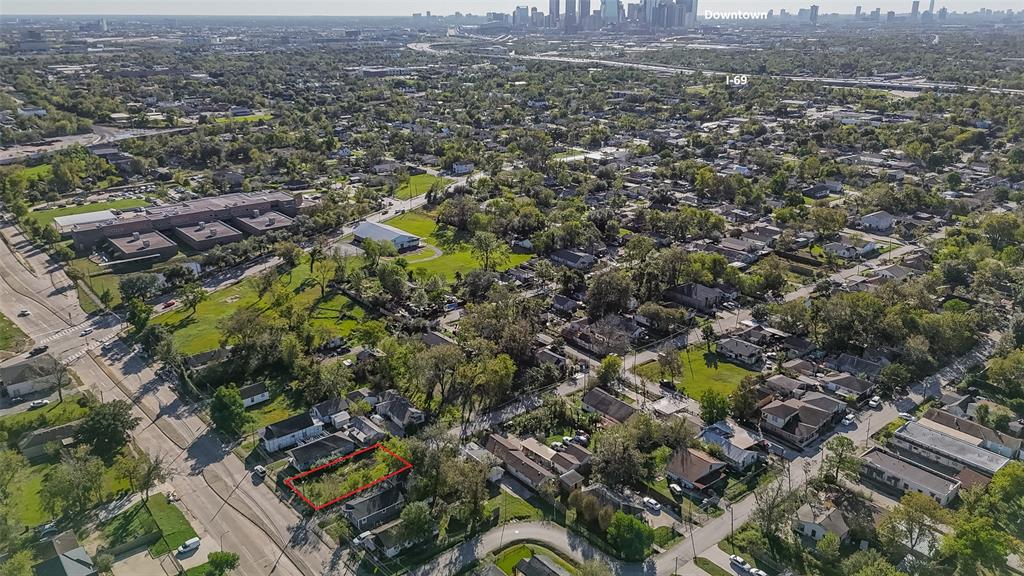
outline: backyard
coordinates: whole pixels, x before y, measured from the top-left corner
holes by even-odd
[[[196,533],[180,510],[173,504],[168,502],[163,492],[152,495],[147,503],[139,502],[101,525],[100,528],[106,541],[107,547],[114,547],[159,530],[162,536],[149,547],[150,555],[155,557],[170,552],[191,538],[196,536]]]
[[[395,191],[394,196],[400,200],[408,200],[425,194],[435,182],[442,182],[442,184],[447,184],[448,180],[444,178],[425,173],[412,176]]]
[[[678,389],[690,397],[699,399],[706,390],[712,390],[727,396],[732,393],[744,377],[757,373],[728,361],[715,352],[710,352],[702,345],[696,345],[679,352],[681,371],[673,379],[657,360],[643,364],[635,369],[636,374],[650,381],[657,382],[663,379],[674,380]]]
[[[253,307],[264,312],[270,305],[268,297],[259,298],[253,279],[248,279],[235,285],[210,293],[205,301],[199,304],[194,314],[186,309],[179,309],[156,317],[155,322],[168,325],[173,331],[173,341],[177,350],[188,355],[219,348],[221,337],[219,323],[241,307]],[[363,308],[343,295],[328,292],[325,298],[321,301],[319,288],[311,282],[307,254],[292,271],[281,274],[278,281],[283,287],[292,291],[296,295],[294,303],[312,307],[310,316],[312,326],[325,328],[330,337],[346,336],[366,314]]]
[[[464,274],[481,266],[469,250],[463,233],[454,233],[447,227],[439,228],[435,220],[429,215],[421,211],[405,213],[389,220],[387,224],[421,237],[425,243],[437,248],[443,252],[439,257],[433,250],[424,250],[405,257],[411,269],[422,269],[429,273],[440,275],[450,280],[454,278],[457,271]],[[530,254],[511,254],[509,260],[499,269],[507,269],[518,265],[530,259]]]

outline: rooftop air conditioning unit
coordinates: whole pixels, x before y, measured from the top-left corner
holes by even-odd
[[[217,229],[210,229],[208,236],[210,237],[214,237],[217,236]]]
[[[270,217],[268,220],[268,226],[273,226],[276,222],[276,217]]]
[[[205,229],[205,227],[206,223],[204,221],[200,221],[199,220],[197,229],[201,230]]]
[[[132,241],[138,241],[140,238],[140,233],[138,232],[133,232],[132,235]]]
[[[150,246],[150,240],[147,239],[142,241],[143,247],[144,248],[149,248]]]
[[[259,209],[253,209],[252,212],[252,217],[255,218],[259,217],[260,214]]]

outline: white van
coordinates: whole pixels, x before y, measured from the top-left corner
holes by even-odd
[[[177,554],[183,554],[192,551],[196,549],[200,546],[201,539],[198,537],[193,537],[185,542],[177,548]]]

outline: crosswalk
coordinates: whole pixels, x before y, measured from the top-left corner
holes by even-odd
[[[81,330],[85,329],[80,327],[87,323],[84,323],[79,325],[66,328],[60,331],[54,333],[42,339],[36,340],[36,345],[43,345],[63,337],[69,334],[82,331]]]

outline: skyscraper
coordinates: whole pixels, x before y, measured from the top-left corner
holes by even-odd
[[[513,14],[513,28],[523,29],[527,27],[529,22],[529,6],[517,6]]]
[[[911,15],[912,19],[917,20],[919,16],[920,0],[915,0],[912,2],[912,6]]]
[[[930,0],[929,3],[929,12],[934,15],[935,13],[935,0]]]
[[[619,0],[601,0],[601,19],[605,25],[615,25],[619,24],[620,4]]]
[[[560,0],[549,0],[548,27],[553,28],[557,28],[560,15]]]
[[[591,13],[591,9],[590,0],[579,0],[579,12],[578,19],[579,27],[582,31],[588,29],[592,14]]]
[[[860,17],[862,13],[862,6],[858,5],[855,9],[855,15],[856,17]]]
[[[811,24],[816,26],[818,21],[819,5],[810,5],[810,11],[809,18]]]
[[[575,29],[576,21],[576,0],[566,0],[565,5],[565,9],[563,21],[564,28],[568,31]]]

